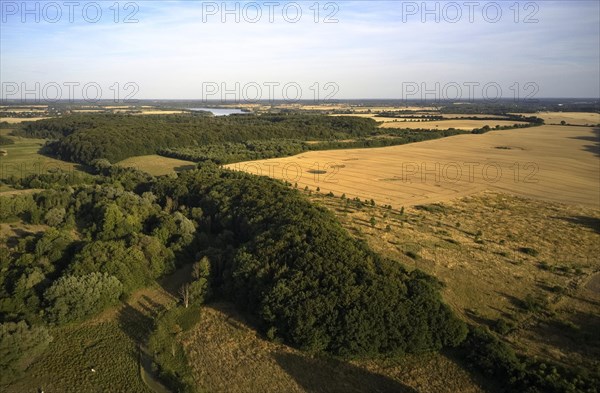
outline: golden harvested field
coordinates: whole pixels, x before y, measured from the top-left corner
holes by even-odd
[[[10,124],[16,124],[29,121],[35,121],[40,120],[47,119],[50,117],[45,117],[25,118],[3,117],[5,118],[0,118],[0,122],[6,122]]]
[[[600,204],[600,167],[598,163],[598,131],[592,128],[561,126],[541,126],[531,128],[494,131],[479,135],[461,135],[406,145],[368,149],[352,149],[308,152],[296,156],[227,165],[230,168],[275,177],[314,191],[319,187],[322,193],[332,192],[338,196],[344,193],[350,198],[373,199],[380,204],[389,204],[396,207],[444,201],[486,190],[493,190],[558,202],[580,204],[598,208]]]
[[[155,155],[149,155],[143,156],[132,157],[119,162],[118,164],[124,167],[135,168],[155,176],[158,176],[170,174],[184,170],[193,169],[197,166],[194,162],[181,160]]]
[[[534,115],[545,120],[545,123],[549,125],[557,125],[561,124],[561,121],[565,121],[569,125],[579,125],[583,126],[588,125],[592,126],[600,124],[600,113],[565,112],[539,112]],[[526,114],[525,112],[524,116],[529,116],[532,114]]]
[[[487,114],[450,114],[430,113],[425,113],[428,114],[432,114],[441,116],[444,118],[457,119],[470,117],[468,118],[483,118],[498,117],[502,117],[500,116],[493,115]],[[530,116],[533,114],[522,114],[526,116]]]
[[[421,119],[407,118],[382,117],[377,116],[377,114],[373,114],[371,113],[367,114],[363,113],[356,114],[333,114],[329,116],[352,117],[370,118],[378,122],[395,122],[414,121],[418,121]]]
[[[470,131],[474,129],[481,128],[487,125],[492,128],[496,126],[511,126],[515,124],[525,124],[527,123],[513,121],[501,120],[462,120],[464,119],[454,120],[428,121],[416,122],[412,119],[393,119],[398,121],[396,122],[386,122],[380,125],[381,128],[402,128],[419,129],[442,130],[446,130],[451,128]]]

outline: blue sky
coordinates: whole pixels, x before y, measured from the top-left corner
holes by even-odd
[[[440,95],[444,86],[461,86],[460,98],[465,98],[469,92],[465,83],[475,83],[474,94],[480,97],[484,84],[500,86],[504,97],[523,96],[531,93],[539,97],[600,97],[600,1],[528,2],[519,2],[519,15],[511,7],[515,2],[481,2],[473,11],[473,22],[469,21],[469,8],[461,1],[456,1],[463,16],[459,18],[448,2],[426,2],[429,9],[438,8],[439,24],[431,13],[422,21],[422,2],[319,1],[319,23],[314,22],[314,1],[298,2],[288,6],[287,20],[282,16],[285,1],[274,7],[274,22],[269,21],[269,6],[264,2],[254,2],[263,12],[257,24],[244,19],[256,17],[256,7],[244,6],[251,2],[234,3],[189,1],[135,1],[124,11],[125,1],[119,3],[119,23],[114,22],[114,1],[99,1],[88,6],[88,19],[94,19],[96,7],[103,11],[98,23],[87,22],[82,15],[83,6],[91,2],[82,1],[74,10],[72,24],[68,19],[68,8],[60,1],[62,16],[54,24],[55,10],[46,2],[27,2],[33,13],[23,15],[22,2],[1,1],[0,48],[0,81],[32,87],[36,84],[75,82],[82,84],[93,82],[102,87],[104,98],[112,98],[110,88],[116,81],[123,96],[123,84],[133,81],[139,88],[135,98],[192,99],[205,97],[207,84],[235,90],[236,81],[241,87],[257,84],[262,87],[261,98],[268,98],[268,82],[281,83],[272,90],[277,98],[281,98],[283,85],[293,83],[301,87],[304,100],[313,98],[317,83],[321,98],[333,90],[325,90],[324,85],[329,82],[338,86],[334,98],[407,98],[406,84],[434,90]],[[234,10],[237,4],[240,22],[236,23],[234,14],[229,14],[224,24],[221,19],[223,5]],[[303,11],[300,20],[291,24],[297,3]],[[123,19],[134,10],[137,23],[123,23]],[[323,23],[324,17],[335,11],[336,23]],[[501,4],[502,16],[494,23],[496,4]],[[538,23],[524,23],[524,19],[531,13]],[[34,21],[36,3],[39,8],[40,23]],[[460,94],[451,88],[445,93],[454,96]],[[247,95],[254,96],[255,90],[250,89]]]

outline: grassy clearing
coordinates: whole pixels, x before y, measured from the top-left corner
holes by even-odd
[[[466,372],[451,360],[439,354],[406,357],[401,360],[350,362],[328,357],[314,357],[278,343],[266,340],[251,329],[245,319],[230,304],[220,303],[203,308],[200,323],[186,337],[183,342],[194,377],[202,390],[213,392],[357,392],[457,392],[478,392],[482,391]]]
[[[59,160],[39,154],[39,151],[46,141],[42,139],[33,139],[17,137],[10,137],[15,140],[15,144],[3,146],[0,148],[7,151],[8,155],[0,157],[0,181],[14,175],[18,178],[22,178],[32,174],[41,174],[59,170],[65,172],[71,173],[78,170],[78,165]],[[0,132],[6,135],[11,131],[3,128]],[[0,187],[0,191],[4,191],[9,189]]]
[[[154,327],[153,320],[158,314],[172,305],[175,299],[159,286],[139,290],[133,294],[122,306],[107,310],[99,315],[81,324],[75,324],[53,329],[51,333],[54,339],[47,350],[26,371],[23,377],[10,385],[0,387],[0,391],[9,393],[36,392],[41,388],[48,392],[120,392],[127,393],[134,392],[149,393],[153,392],[143,383],[139,361],[139,343],[144,341],[149,335]],[[151,377],[151,370],[147,370],[146,378]],[[92,373],[91,368],[97,370]]]
[[[71,326],[55,329],[51,333],[54,339],[44,354],[29,367],[24,378],[7,387],[3,387],[2,391],[8,393],[37,392],[39,388],[47,392],[141,392],[149,392],[139,377],[138,364],[138,351],[135,342],[121,330],[118,321],[111,320],[98,323],[89,323],[78,326]],[[97,372],[91,371],[92,366]]]
[[[132,157],[119,162],[118,165],[125,167],[131,167],[151,174],[152,175],[157,176],[171,174],[180,171],[192,169],[196,168],[196,163],[193,162],[170,158],[157,155],[148,155],[142,156]]]
[[[435,276],[445,284],[442,296],[466,321],[502,330],[517,351],[571,366],[576,365],[599,371],[600,342],[592,337],[592,332],[600,328],[600,294],[594,283],[600,267],[596,257],[600,252],[600,210],[550,203],[495,193],[481,193],[450,202],[406,208],[404,212],[378,207],[357,207],[340,199],[313,195],[313,199],[334,211],[348,230],[357,237],[365,239],[375,250],[400,261],[410,268],[419,268]]]

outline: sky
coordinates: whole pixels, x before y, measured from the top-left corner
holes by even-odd
[[[316,99],[387,98],[407,99],[434,98],[462,100],[480,98],[600,97],[600,1],[481,1],[477,2],[335,1],[268,1],[246,2],[166,1],[40,1],[0,1],[0,78],[3,99],[38,98],[50,100],[57,98],[222,99],[253,102],[258,99]]]

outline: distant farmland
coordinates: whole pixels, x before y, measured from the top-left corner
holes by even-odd
[[[596,131],[592,128],[561,126],[542,126],[524,129],[496,131],[481,135],[462,135],[407,145],[370,149],[358,149],[310,152],[291,157],[234,164],[227,167],[284,179],[300,187],[323,193],[344,194],[349,198],[373,199],[380,204],[389,204],[395,207],[443,201],[488,189],[553,201],[598,207],[600,202],[600,189]]]

